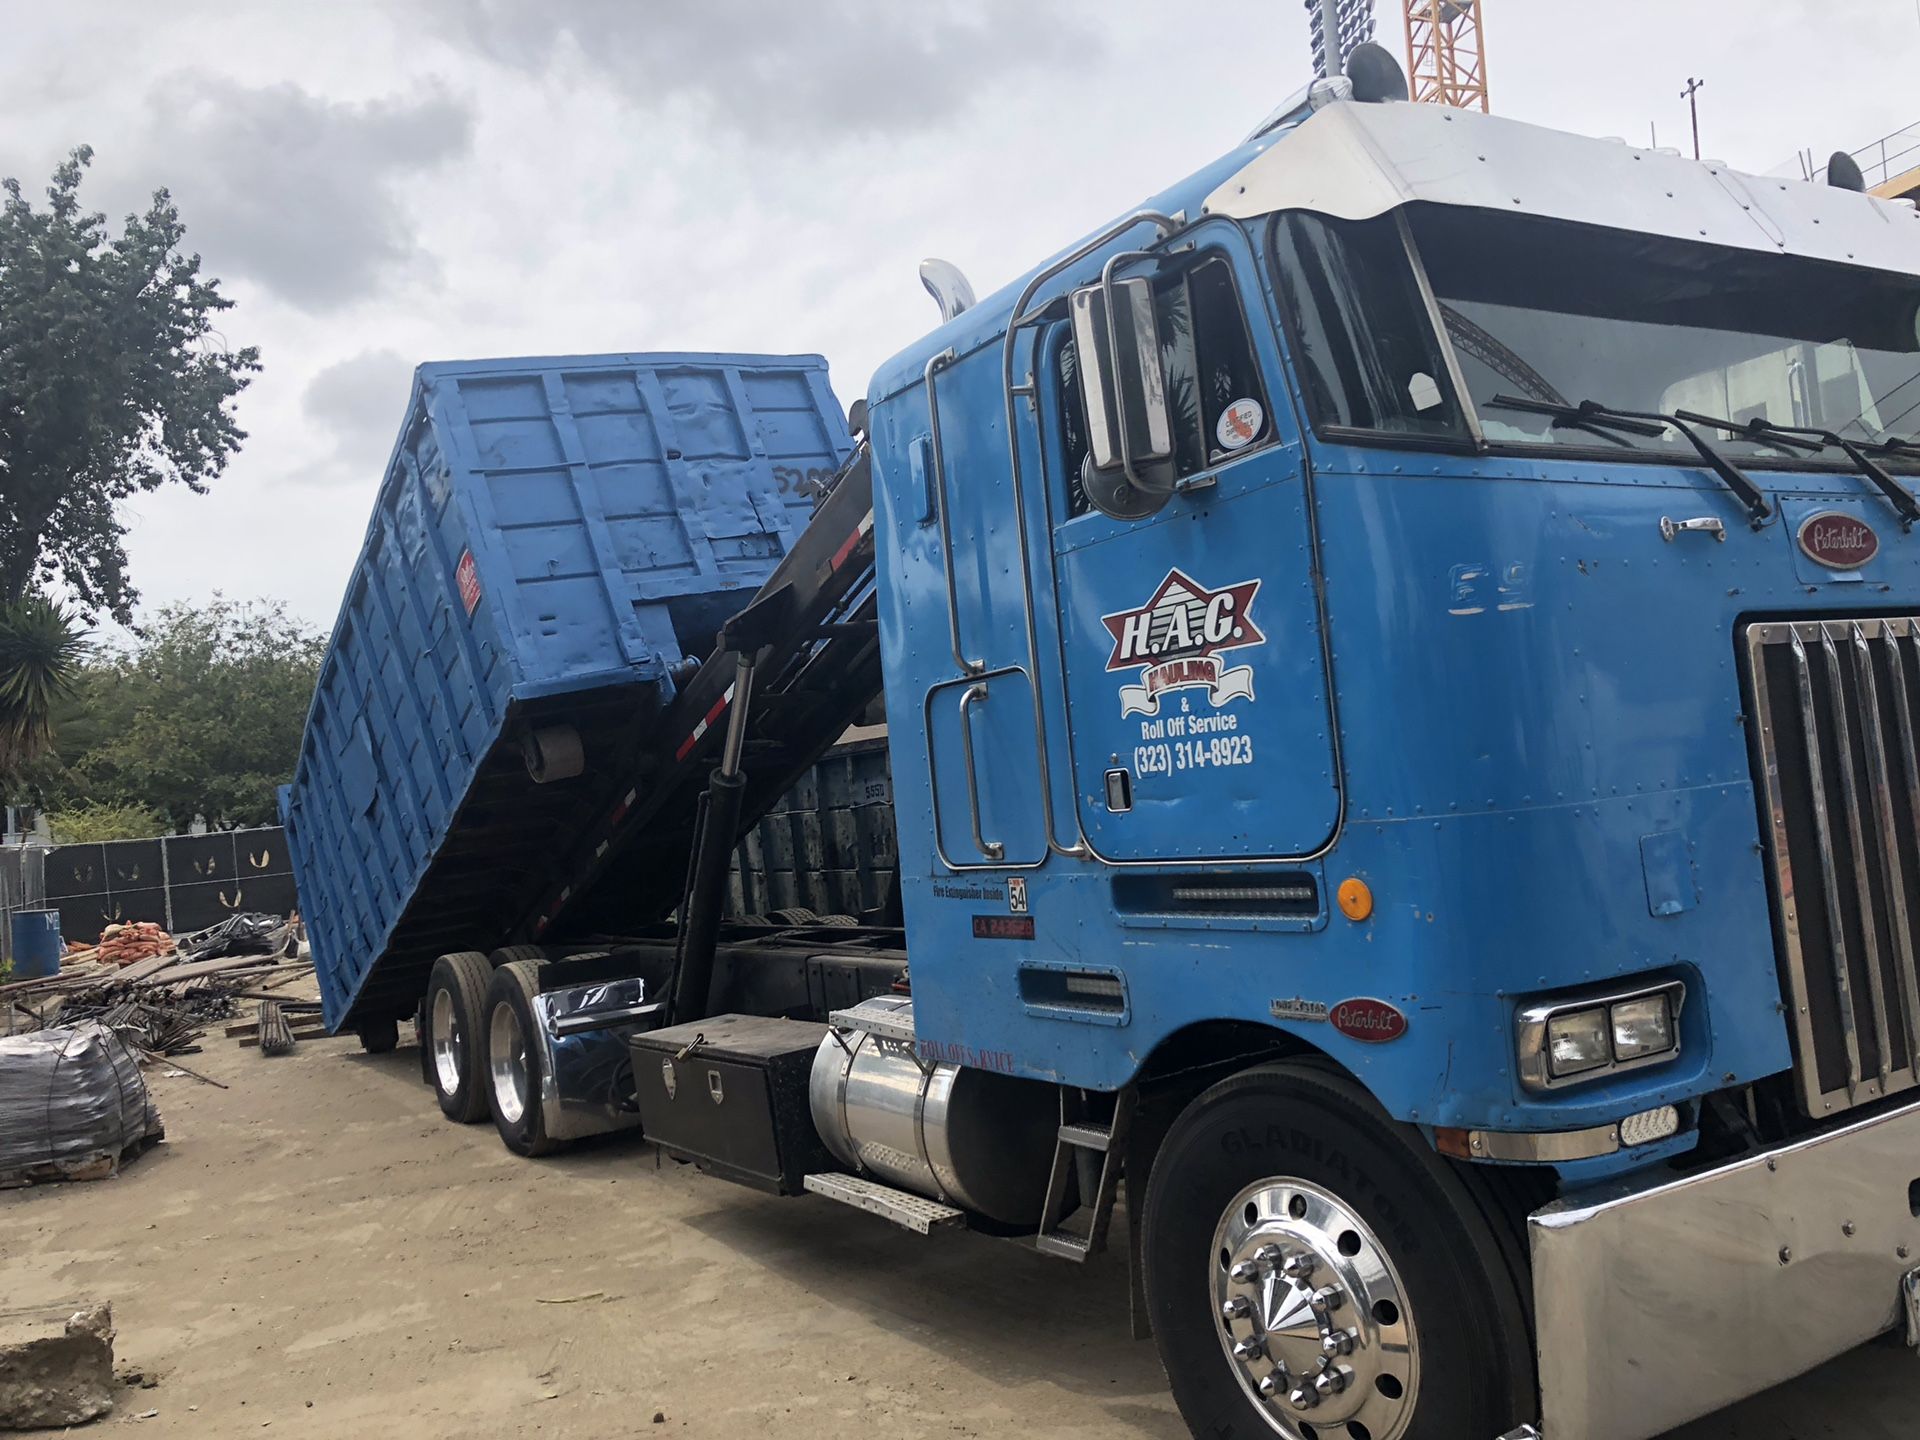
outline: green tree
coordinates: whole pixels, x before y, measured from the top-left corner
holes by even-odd
[[[290,617],[278,602],[237,603],[216,595],[208,605],[172,605],[159,612],[131,646],[103,649],[82,670],[75,698],[59,716],[59,772],[42,787],[47,808],[56,813],[94,807],[144,807],[180,830],[199,816],[215,828],[276,823],[275,788],[291,778],[324,644],[324,637]]]
[[[200,270],[200,257],[181,251],[185,229],[166,189],[156,191],[145,215],[129,215],[115,237],[102,214],[83,212],[77,192],[93,151],[82,145],[54,173],[46,211],[35,211],[15,178],[0,184],[0,491],[0,603],[19,602],[38,587],[58,586],[89,616],[103,611],[128,624],[138,594],[129,580],[119,502],[175,482],[202,493],[243,441],[231,404],[260,366],[256,348],[230,349],[214,320],[232,304]]]
[[[146,838],[164,833],[168,826],[160,816],[142,806],[87,804],[74,809],[52,813],[47,817],[54,843],[64,845]]]
[[[83,636],[63,609],[37,595],[11,602],[0,601],[0,785],[14,782],[50,748],[56,707],[75,692],[84,646]]]

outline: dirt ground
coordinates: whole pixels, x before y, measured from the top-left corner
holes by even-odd
[[[415,1439],[632,1435],[843,1437],[1096,1436],[1178,1440],[1184,1436],[1151,1346],[1127,1338],[1125,1272],[1118,1254],[1077,1269],[1009,1243],[961,1233],[923,1239],[820,1199],[767,1199],[658,1160],[645,1143],[618,1137],[542,1163],[511,1157],[489,1127],[445,1123],[419,1079],[417,1050],[370,1058],[350,1040],[308,1042],[277,1060],[212,1036],[189,1064],[233,1088],[151,1072],[169,1139],[112,1181],[0,1193],[0,1305],[32,1306],[94,1296],[114,1302],[120,1361],[158,1383],[127,1389],[110,1425],[135,1422],[154,1437],[344,1437],[393,1431]],[[1914,1435],[1920,1407],[1920,1361],[1882,1343],[1674,1436],[1671,1440],[1893,1440]]]

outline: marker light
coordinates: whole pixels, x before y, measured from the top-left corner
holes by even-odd
[[[1337,891],[1337,901],[1342,912],[1348,919],[1357,922],[1366,920],[1373,913],[1374,903],[1370,888],[1359,877],[1349,877],[1340,884]]]

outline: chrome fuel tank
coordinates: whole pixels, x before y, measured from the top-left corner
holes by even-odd
[[[850,1169],[1012,1227],[1038,1227],[1058,1125],[1058,1094],[1052,1086],[980,1069],[922,1062],[913,1043],[911,999],[882,995],[840,1014],[813,1059],[809,1096],[815,1127],[830,1151]]]

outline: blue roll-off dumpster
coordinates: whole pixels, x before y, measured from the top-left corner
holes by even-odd
[[[706,656],[719,625],[751,598],[808,524],[816,494],[852,450],[820,356],[617,354],[425,364],[420,367],[319,677],[294,780],[281,796],[289,847],[330,1028],[408,1014],[438,954],[497,946],[570,856],[576,830],[645,783],[632,759],[687,663]]]
[[[18,980],[57,975],[64,946],[58,910],[19,910],[11,918],[12,978]]]

